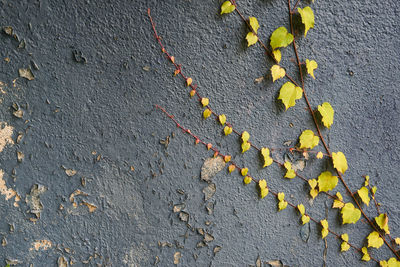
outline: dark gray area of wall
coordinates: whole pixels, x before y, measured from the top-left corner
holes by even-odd
[[[290,266],[339,266],[375,266],[360,261],[361,255],[353,250],[340,254],[340,242],[331,235],[322,241],[319,227],[311,223],[308,243],[302,240],[298,214],[291,208],[277,213],[277,203],[272,194],[259,201],[254,185],[244,186],[239,174],[228,175],[225,169],[213,177],[217,193],[206,202],[202,189],[208,185],[199,178],[202,162],[213,154],[202,147],[193,145],[193,141],[153,106],[162,105],[186,127],[232,156],[238,164],[249,167],[253,177],[266,179],[272,190],[285,192],[287,199],[295,203],[304,203],[311,215],[318,219],[328,218],[331,228],[340,233],[348,232],[351,242],[360,247],[365,245],[365,238],[371,230],[363,219],[355,225],[342,226],[338,211],[329,209],[332,201],[322,194],[313,201],[307,196],[308,188],[301,179],[283,180],[284,171],[276,165],[261,170],[259,156],[254,149],[241,155],[238,139],[235,135],[224,137],[216,120],[201,120],[202,109],[195,99],[190,99],[183,80],[173,76],[173,66],[166,60],[154,38],[146,10],[150,7],[160,35],[169,52],[199,86],[199,92],[210,99],[210,105],[216,112],[225,114],[238,131],[247,130],[257,146],[280,147],[288,140],[295,142],[304,129],[315,129],[303,99],[286,112],[277,97],[283,79],[273,83],[268,72],[273,63],[258,45],[248,48],[245,41],[246,27],[236,14],[219,16],[220,1],[138,1],[21,1],[1,0],[0,5],[0,26],[12,26],[18,38],[0,33],[0,100],[1,142],[11,138],[0,153],[0,169],[4,172],[0,184],[0,266],[10,259],[22,266],[55,266],[60,256],[76,266],[150,266],[158,260],[158,266],[173,266],[175,252],[181,253],[179,266],[247,266],[255,263],[258,256],[265,262],[277,259]],[[363,183],[362,175],[370,175],[372,184],[378,186],[377,197],[383,211],[388,213],[391,232],[394,237],[400,236],[399,134],[400,94],[399,6],[396,0],[382,1],[317,1],[301,1],[300,6],[312,5],[317,22],[304,39],[300,30],[298,40],[300,58],[317,60],[316,80],[306,76],[306,88],[313,108],[327,100],[336,109],[334,125],[322,131],[333,151],[343,151],[350,163],[344,179],[355,192]],[[273,30],[280,26],[288,27],[287,1],[267,0],[239,0],[238,4],[245,16],[255,16],[260,24],[259,34],[266,43]],[[311,157],[302,173],[306,178],[316,178],[322,170],[331,169],[329,162]],[[282,49],[284,67],[297,79],[293,48]],[[183,203],[190,218],[187,226],[173,211],[173,205]],[[388,259],[393,254],[385,247],[369,250],[377,259]],[[205,246],[197,247],[204,237],[191,227],[203,229],[215,238]],[[32,68],[34,80],[19,78],[18,69]],[[12,114],[16,103],[24,113],[21,119]],[[377,215],[373,204],[365,209],[370,216]],[[213,205],[213,214],[207,214],[206,205]],[[169,146],[159,143],[171,135]],[[24,153],[24,159],[18,162],[17,151]],[[25,48],[19,46],[17,39],[25,41]],[[222,247],[218,254],[213,252],[216,246]],[[48,189],[41,193],[34,186]],[[264,75],[262,83],[253,82]],[[343,185],[336,188],[344,193]],[[320,144],[315,150],[324,150]]]

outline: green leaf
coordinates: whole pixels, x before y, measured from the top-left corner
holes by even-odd
[[[327,171],[323,172],[319,175],[318,180],[319,191],[322,192],[326,192],[335,188],[338,182],[338,178],[335,176],[333,176],[331,172]]]
[[[268,166],[272,164],[273,163],[273,159],[270,156],[270,152],[268,148],[261,148],[261,154],[264,160],[264,163],[263,168]]]
[[[315,80],[315,77],[313,72],[316,68],[317,70],[318,65],[316,61],[312,60],[311,61],[307,59],[306,60],[306,65],[307,73],[310,74]]]
[[[227,14],[233,12],[235,10],[235,6],[229,1],[225,1],[221,6],[221,14],[220,12],[221,16],[223,14]]]
[[[253,32],[249,32],[246,36],[246,39],[248,43],[248,47],[257,43],[258,39],[257,34],[256,36]]]
[[[284,27],[278,27],[272,34],[270,40],[270,44],[273,50],[280,47],[285,47],[292,43],[294,38],[293,39],[293,35],[290,33],[288,33],[287,29]]]
[[[380,228],[380,229],[384,230],[386,234],[390,234],[390,233],[388,225],[388,218],[387,214],[380,214],[379,216],[375,217],[375,221]]]
[[[308,148],[311,149],[318,145],[319,141],[319,137],[314,135],[313,131],[309,130],[304,130],[306,131],[303,131],[299,138],[300,144],[300,149]]]
[[[291,163],[288,161],[287,160],[284,164],[284,168],[285,167],[287,171],[284,177],[287,178],[292,179],[296,177],[296,173],[295,172],[292,168]]]
[[[343,224],[348,224],[352,223],[354,224],[359,220],[361,216],[361,212],[359,209],[355,208],[353,204],[351,203],[346,203],[342,209],[341,212],[342,216]]]
[[[348,167],[347,161],[345,155],[341,152],[336,152],[338,153],[333,152],[332,155],[332,157],[334,168],[336,168],[339,172],[344,174]]]
[[[369,194],[369,190],[365,187],[361,187],[363,188],[360,188],[357,192],[362,201],[368,206],[369,206],[370,199]]]
[[[285,71],[283,68],[278,65],[273,65],[270,70],[271,71],[272,79],[273,77],[273,82],[274,82],[278,79],[285,77],[286,72]]]
[[[257,33],[257,31],[259,28],[259,24],[256,18],[254,17],[249,17],[249,23],[255,33]]]
[[[286,110],[290,107],[295,106],[296,102],[294,101],[301,98],[303,93],[302,89],[300,87],[296,87],[293,83],[289,82],[287,82],[281,87],[280,92],[280,94],[278,98],[278,99],[282,100],[282,101],[285,106]]]
[[[309,29],[314,27],[314,14],[312,10],[309,6],[307,6],[303,8],[304,9],[298,8],[298,12],[299,12],[302,19],[302,23],[303,23],[305,27],[305,31],[304,35],[306,38],[306,35]]]
[[[384,242],[382,238],[380,236],[378,232],[374,231],[370,233],[367,238],[368,240],[368,247],[380,248],[383,244]]]
[[[334,110],[330,104],[331,103],[325,102],[323,104],[318,106],[318,110],[322,117],[322,123],[323,123],[325,127],[330,128],[330,127],[333,123],[334,117]]]

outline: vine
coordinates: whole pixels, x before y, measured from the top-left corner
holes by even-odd
[[[296,205],[286,200],[283,192],[275,192],[268,187],[266,180],[253,178],[248,172],[248,168],[239,166],[231,160],[231,156],[222,154],[217,148],[210,143],[205,143],[202,139],[183,126],[163,108],[156,104],[156,108],[160,110],[170,118],[178,128],[195,139],[196,144],[201,143],[209,150],[214,151],[214,157],[221,157],[226,163],[230,163],[228,170],[231,174],[236,168],[243,177],[244,184],[257,183],[260,199],[264,198],[270,193],[278,199],[278,211],[284,210],[288,205],[300,212],[302,225],[311,221],[321,226],[321,235],[323,239],[330,233],[342,241],[341,246],[341,251],[346,251],[351,247],[362,254],[362,260],[367,261],[373,260],[383,266],[400,266],[400,258],[399,254],[400,238],[392,238],[389,229],[389,219],[386,213],[381,213],[375,195],[377,188],[371,186],[369,176],[365,176],[364,185],[355,192],[351,191],[343,176],[348,168],[347,159],[342,151],[332,152],[326,142],[321,130],[320,123],[326,128],[330,128],[334,121],[334,110],[330,102],[323,102],[315,111],[310,103],[305,87],[303,68],[304,64],[308,75],[315,79],[314,71],[318,68],[317,61],[308,59],[302,62],[298,52],[294,30],[293,15],[297,12],[300,16],[305,29],[304,38],[308,31],[314,27],[314,13],[310,6],[298,7],[301,0],[297,0],[292,8],[291,0],[288,0],[288,7],[290,32],[284,27],[279,27],[271,34],[270,41],[271,50],[263,43],[257,33],[260,26],[255,17],[246,18],[240,10],[235,0],[224,1],[221,7],[220,15],[229,14],[235,12],[247,26],[249,30],[245,38],[249,47],[258,43],[272,59],[275,63],[270,69],[273,82],[285,78],[289,80],[281,86],[278,100],[281,100],[286,110],[296,105],[296,101],[304,98],[308,112],[312,118],[317,134],[308,129],[304,130],[299,137],[299,142],[298,146],[287,148],[259,147],[250,141],[250,134],[246,131],[239,131],[233,127],[233,123],[228,121],[225,114],[219,114],[210,107],[210,99],[202,97],[198,91],[198,87],[191,78],[184,74],[182,65],[176,63],[175,58],[168,53],[161,41],[161,37],[157,33],[154,21],[148,8],[148,14],[155,37],[159,44],[162,52],[175,67],[174,75],[180,75],[190,89],[189,95],[192,97],[196,96],[199,103],[203,108],[202,115],[204,119],[213,116],[223,128],[224,135],[229,135],[233,133],[240,137],[242,154],[254,147],[259,152],[263,161],[263,168],[267,167],[274,163],[286,170],[284,178],[291,179],[298,177],[309,185],[310,189],[309,194],[314,199],[320,192],[333,200],[332,208],[340,209],[343,224],[355,224],[362,216],[373,230],[367,237],[367,246],[359,248],[349,242],[349,237],[347,233],[339,234],[330,229],[327,219],[317,220],[306,212],[303,204]],[[286,149],[293,153],[302,153],[306,158],[312,153],[317,159],[328,158],[337,175],[334,175],[329,171],[322,171],[317,179],[308,179],[294,170],[290,161],[280,162],[273,154]],[[299,82],[290,76],[280,63],[282,56],[281,49],[292,45],[296,59]],[[369,254],[368,247],[380,248],[384,243],[395,256],[387,261],[383,260],[379,261]],[[368,217],[361,206],[361,202],[368,206],[372,197],[378,215],[372,218]],[[342,195],[339,191],[334,194],[328,193],[337,187],[339,179],[353,203],[344,201]],[[312,150],[321,142],[326,152]],[[317,118],[317,112],[320,114],[321,122]]]

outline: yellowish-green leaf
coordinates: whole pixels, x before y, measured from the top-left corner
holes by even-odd
[[[242,168],[241,170],[241,174],[242,176],[246,176],[248,172],[248,168]]]
[[[303,92],[301,88],[296,86],[292,83],[291,82],[287,82],[281,87],[280,92],[278,99],[282,100],[282,101],[285,106],[286,110],[290,107],[294,107],[296,103],[295,100],[301,99],[302,97]]]
[[[303,8],[304,9],[298,8],[298,12],[299,12],[302,19],[302,23],[303,23],[305,27],[305,31],[304,35],[306,38],[306,35],[309,29],[314,27],[314,14],[312,10],[309,6],[307,6]]]
[[[338,192],[337,191],[336,196],[339,200],[343,201],[343,198],[340,192]]]
[[[232,127],[226,126],[224,128],[224,134],[227,135],[231,134],[233,130]]]
[[[304,130],[306,131],[303,131],[299,138],[300,144],[300,149],[304,149],[307,148],[311,149],[318,145],[319,141],[319,137],[315,135],[314,135],[313,131],[309,130]]]
[[[387,261],[383,260],[379,262],[380,266],[383,267],[400,267],[400,261],[397,261],[397,259],[393,257],[391,258]]]
[[[359,209],[355,208],[353,204],[351,203],[346,203],[342,209],[341,210],[343,224],[348,224],[352,223],[354,224],[359,220],[361,216],[361,212]]]
[[[203,116],[205,120],[206,119],[212,114],[211,110],[207,108],[207,110],[206,108],[203,112]]]
[[[389,228],[388,225],[388,215],[383,213],[376,217],[375,216],[375,221],[380,228],[385,231],[386,234],[390,234]]]
[[[269,189],[267,188],[263,188],[261,189],[260,190],[260,194],[261,198],[263,198],[267,196],[269,192]]]
[[[338,182],[338,180],[337,176],[333,176],[331,172],[329,171],[325,171],[320,174],[318,178],[318,183],[319,191],[322,192],[326,192],[335,188]]]
[[[377,190],[377,188],[375,185],[374,188],[373,186],[371,190],[373,195],[374,196]]]
[[[284,201],[280,201],[278,204],[279,211],[283,210],[287,207],[288,203],[289,202],[287,202],[283,200]]]
[[[370,233],[367,238],[368,240],[368,247],[380,248],[383,244],[384,242],[382,238],[380,236],[378,232],[374,231]]]
[[[233,12],[235,10],[235,6],[229,1],[225,1],[221,6],[221,14],[220,12],[221,16],[223,14],[227,14]]]
[[[348,242],[349,241],[349,237],[347,233],[345,233],[341,235],[341,239],[344,241]]]
[[[331,103],[325,102],[323,104],[318,106],[318,110],[321,115],[322,119],[322,123],[323,123],[325,127],[330,128],[333,123],[334,119],[334,110],[330,104]]]
[[[305,210],[305,208],[303,204],[299,204],[298,206],[297,204],[297,208],[302,216],[303,214],[304,216]]]
[[[318,65],[316,61],[312,60],[306,59],[306,65],[307,73],[313,77],[315,80],[314,71],[316,68],[317,70]]]
[[[245,131],[241,134],[241,138],[243,142],[247,142],[249,140],[250,136],[248,132],[246,131]]]
[[[292,179],[296,177],[296,173],[295,172],[292,168],[292,166],[290,162],[288,161],[287,160],[284,164],[284,168],[285,167],[287,171],[284,177],[287,178]]]
[[[287,29],[284,27],[278,27],[272,34],[270,40],[270,44],[273,50],[280,47],[285,47],[292,43],[294,38],[293,39],[293,35],[290,33],[288,33]]]
[[[363,256],[362,259],[363,261],[367,261],[367,262],[371,260],[369,259],[371,259],[367,249],[368,248],[364,247],[362,249]]]
[[[273,82],[277,80],[278,79],[285,77],[285,73],[286,74],[284,69],[278,65],[273,65],[270,70],[271,71],[272,79],[273,77]]]
[[[249,32],[246,36],[246,39],[248,43],[248,47],[257,43],[258,39],[257,34],[256,36],[253,32]]]
[[[283,201],[285,196],[286,195],[282,192],[279,192],[277,196],[277,197],[279,201]]]
[[[247,184],[251,183],[252,180],[250,176],[246,176],[243,181],[246,185]]]
[[[310,195],[314,200],[315,198],[318,194],[319,193],[317,189],[311,189],[310,191]]]
[[[329,234],[329,225],[327,220],[325,219],[323,220],[321,220],[320,223],[322,225],[322,229],[321,233],[323,239],[324,238]]]
[[[279,64],[279,63],[281,60],[282,54],[281,56],[281,51],[277,49],[275,50],[273,50],[272,53],[274,58],[278,64]]]
[[[249,142],[243,142],[241,146],[242,150],[242,154],[243,153],[250,149],[251,146]]]
[[[220,125],[224,125],[226,121],[226,115],[224,114],[222,114],[218,116],[219,122],[222,124]]]
[[[369,184],[369,180],[370,178],[367,174],[365,177],[365,181],[364,186],[368,186]]]
[[[341,194],[339,193],[341,192],[337,192],[336,195],[336,197],[339,199],[335,199],[333,203],[332,208],[337,208],[341,209],[345,204],[343,201],[343,198]]]
[[[209,103],[209,99],[207,98],[202,98],[201,101],[201,105],[202,103],[203,107],[207,106]]]
[[[341,252],[344,252],[349,250],[350,249],[350,245],[345,241],[341,243]]]
[[[261,179],[263,180],[259,180],[258,184],[260,189],[268,187],[267,186],[267,184],[265,179]]]
[[[273,163],[273,159],[270,156],[270,152],[268,148],[261,148],[261,154],[264,160],[264,163],[263,168],[268,166],[272,164]]]
[[[359,196],[364,203],[368,206],[369,206],[370,199],[369,194],[369,190],[365,187],[360,188],[358,191],[357,190]]]
[[[317,159],[322,159],[323,157],[323,153],[320,151],[319,151],[316,156]]]
[[[259,24],[256,18],[254,17],[249,17],[249,23],[255,33],[257,33],[257,32],[259,28]]]
[[[310,221],[310,217],[306,215],[302,215],[301,219],[302,221],[302,223],[303,225],[309,222]]]
[[[332,157],[334,168],[336,168],[339,172],[344,174],[348,167],[347,161],[345,155],[341,152],[336,152],[338,153],[333,152],[332,155]]]
[[[234,166],[233,164],[229,166],[228,169],[229,173],[231,173],[236,169],[235,164]]]
[[[310,184],[311,189],[314,189],[317,185],[317,180],[315,179],[311,179],[309,180],[308,181],[309,186]]]

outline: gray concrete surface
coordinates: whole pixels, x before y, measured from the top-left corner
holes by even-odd
[[[154,109],[155,104],[162,105],[194,132],[220,146],[222,151],[232,154],[235,161],[249,167],[256,178],[266,177],[270,187],[277,191],[284,191],[291,201],[304,203],[314,217],[323,219],[332,201],[321,195],[311,205],[303,182],[298,179],[288,181],[281,179],[283,171],[276,166],[262,170],[255,150],[241,155],[239,143],[235,136],[223,137],[216,121],[201,119],[201,108],[195,100],[190,98],[182,80],[173,76],[173,67],[163,56],[153,36],[146,12],[150,6],[164,44],[199,86],[200,93],[210,98],[212,108],[226,115],[238,130],[248,130],[254,143],[260,146],[281,146],[288,140],[296,140],[303,129],[314,129],[303,99],[286,113],[276,99],[281,81],[273,83],[267,74],[272,63],[259,47],[245,48],[246,27],[236,15],[218,16],[221,1],[147,1],[19,1],[1,0],[0,5],[0,26],[12,26],[18,38],[2,33],[0,37],[0,120],[3,124],[2,141],[9,140],[0,153],[0,169],[4,172],[0,200],[0,267],[7,260],[15,260],[19,266],[56,266],[60,256],[75,266],[151,266],[159,259],[158,266],[174,266],[174,253],[181,252],[180,266],[254,266],[258,255],[263,262],[278,260],[289,266],[336,266],[375,266],[360,261],[361,256],[353,250],[339,254],[340,243],[330,235],[327,239],[327,250],[316,225],[312,223],[308,243],[301,239],[297,213],[290,209],[277,213],[275,199],[270,195],[260,202],[253,186],[243,187],[239,174],[227,175],[225,169],[214,178],[217,193],[205,203],[202,189],[208,185],[199,179],[202,162],[212,154],[178,130],[164,115]],[[300,56],[317,60],[316,80],[307,77],[306,85],[313,107],[328,100],[337,111],[332,129],[323,131],[333,151],[342,150],[348,158],[349,169],[345,177],[353,191],[363,183],[361,175],[370,174],[372,183],[378,185],[377,198],[389,216],[392,236],[400,236],[399,135],[400,75],[399,6],[397,1],[317,1],[313,4],[305,0],[301,5],[311,4],[317,18],[315,28],[298,40]],[[259,32],[265,42],[276,27],[288,26],[287,1],[239,0],[242,13],[257,17],[261,27]],[[327,212],[332,229],[349,233],[351,242],[361,247],[370,229],[362,220],[355,225],[341,227],[337,210]],[[215,238],[207,246],[198,248],[197,244],[204,239],[198,232],[194,232],[173,213],[173,204],[185,203],[191,227],[202,228]],[[302,174],[313,179],[328,165],[311,159]],[[283,49],[283,65],[296,77],[292,48]],[[387,259],[393,255],[384,247],[378,250],[371,249],[371,255],[379,259]],[[31,67],[35,80],[18,78],[18,69]],[[207,202],[213,203],[215,209],[210,216],[206,209]],[[159,142],[172,134],[168,148]],[[22,112],[14,114],[13,104],[19,105]],[[374,206],[365,209],[372,217],[375,213]],[[255,84],[254,79],[265,76],[263,83]],[[25,159],[17,160],[17,151],[23,153]],[[16,39],[25,40],[25,48],[21,47]],[[217,245],[222,248],[215,256],[213,250]],[[22,199],[15,203],[15,193]],[[34,69],[32,61],[40,68]],[[20,132],[22,139],[16,142]]]

